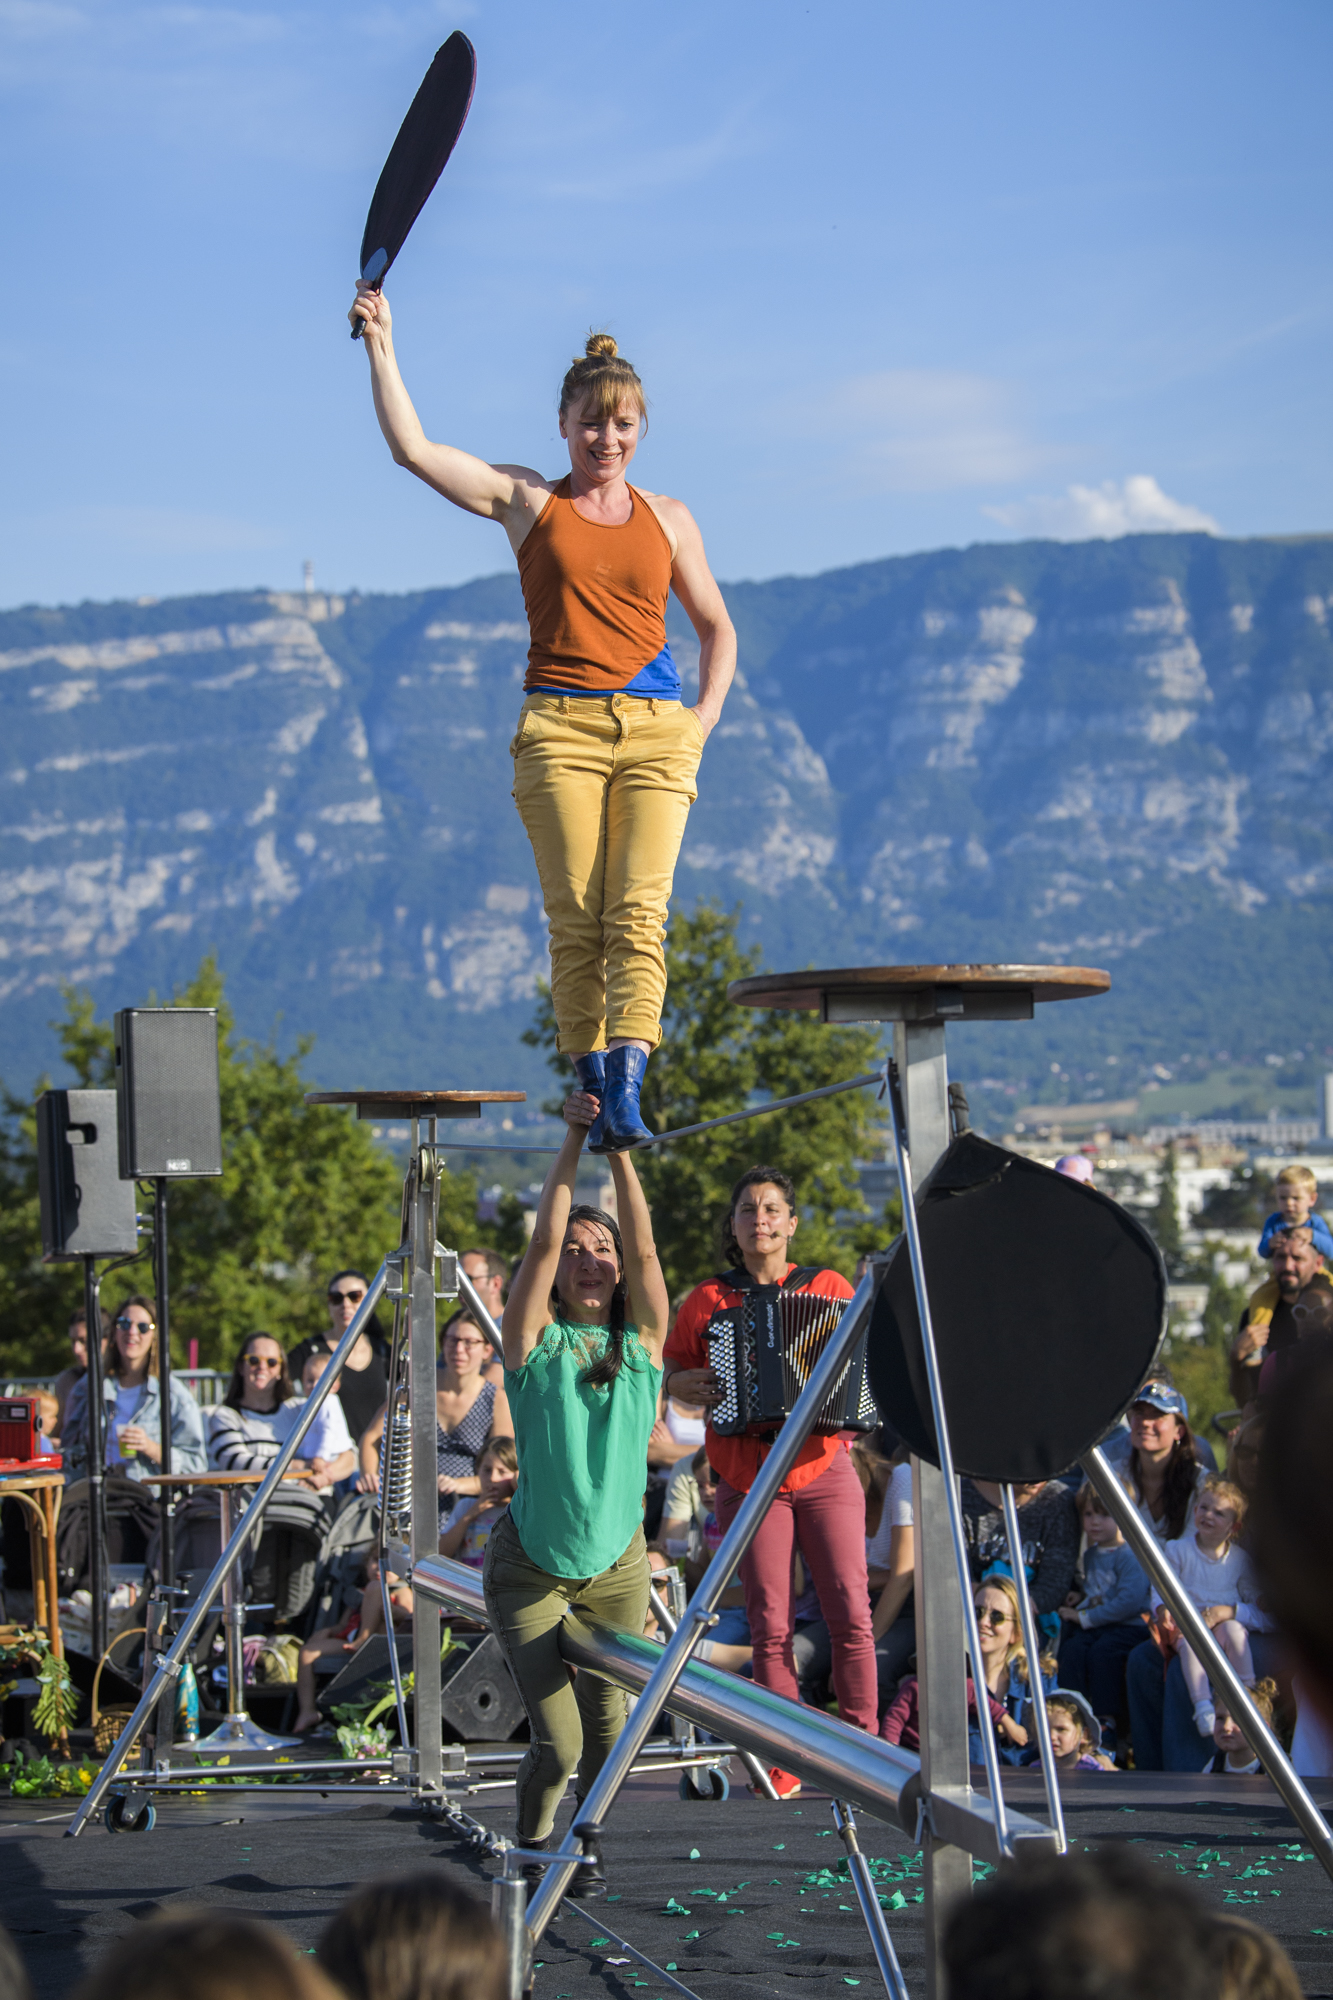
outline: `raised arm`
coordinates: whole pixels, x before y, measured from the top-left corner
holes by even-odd
[[[598,1107],[597,1100],[577,1092],[567,1100],[563,1113],[567,1126],[564,1143],[544,1183],[530,1242],[505,1304],[500,1328],[506,1368],[517,1369],[523,1365],[550,1319],[550,1296],[565,1241],[580,1153]]]
[[[624,1267],[628,1298],[628,1317],[653,1362],[660,1365],[669,1321],[668,1295],[654,1243],[650,1210],[628,1151],[607,1154],[616,1195],[617,1213],[624,1251]]]
[[[548,500],[552,486],[531,468],[491,464],[462,450],[428,441],[397,366],[392,339],[392,318],[386,297],[360,282],[348,318],[364,321],[364,343],[369,361],[376,415],[395,462],[411,471],[441,495],[464,510],[502,523],[516,551]]]

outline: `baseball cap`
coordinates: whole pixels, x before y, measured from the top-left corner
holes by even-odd
[[[1071,1179],[1088,1184],[1093,1183],[1094,1173],[1092,1164],[1084,1154],[1062,1155],[1055,1163],[1055,1171]]]
[[[1134,1404],[1145,1403],[1163,1413],[1174,1414],[1188,1421],[1188,1405],[1179,1392],[1163,1381],[1149,1381],[1142,1386],[1133,1399]]]

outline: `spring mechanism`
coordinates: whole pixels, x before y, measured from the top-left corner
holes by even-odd
[[[401,1392],[386,1420],[382,1437],[379,1499],[388,1533],[397,1539],[405,1539],[410,1525],[411,1513],[411,1416]]]

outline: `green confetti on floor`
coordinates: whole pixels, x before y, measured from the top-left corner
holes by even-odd
[[[691,1914],[690,1909],[677,1901],[674,1896],[669,1899],[667,1904],[664,1908],[664,1914]]]
[[[857,1986],[862,1982],[857,1978],[843,1975],[843,1983],[853,1986]]]
[[[697,1861],[702,1858],[700,1851],[696,1848],[691,1848],[688,1858],[692,1861]]]
[[[771,1941],[781,1940],[784,1935],[781,1931],[766,1934],[768,1939]]]
[[[701,1932],[697,1928],[686,1935],[684,1941],[689,1941],[696,1940],[701,1936]]]
[[[668,1961],[664,1969],[669,1972],[674,1972],[678,1970],[677,1962],[673,1961]]]
[[[786,1843],[775,1843],[772,1851],[784,1851]]]
[[[899,1911],[906,1907],[906,1898],[900,1890],[895,1890],[888,1900],[888,1906]]]
[[[595,1937],[590,1940],[590,1945],[595,1948],[607,1945],[611,1940],[606,1937]]]

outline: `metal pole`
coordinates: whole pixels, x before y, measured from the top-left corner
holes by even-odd
[[[160,1403],[160,1471],[165,1478],[172,1474],[170,1314],[168,1252],[167,1181],[159,1175],[154,1182],[154,1262]],[[164,1485],[160,1491],[162,1585],[168,1593],[175,1583],[174,1532],[175,1491]]]
[[[1028,1588],[1014,1491],[1012,1484],[1002,1483],[1001,1499],[1013,1579],[1019,1603],[1021,1631],[1028,1662],[1028,1686],[1042,1762],[1042,1772],[1048,1810],[1061,1854],[1067,1852],[1068,1844],[1040,1669],[1040,1638]]]
[[[460,1261],[457,1268],[457,1279],[460,1293],[470,1313],[490,1341],[498,1357],[503,1361],[503,1349],[500,1328],[492,1318],[470,1278],[464,1270]]]
[[[923,1350],[952,1541],[956,1581],[962,1605],[966,1646],[971,1663],[976,1711],[999,1849],[1008,1858],[1013,1858],[1002,1788],[998,1749],[990,1719],[969,1562],[935,1346],[910,1163],[899,1096],[897,1064],[891,1061],[887,1067],[891,1125],[902,1194],[904,1227],[918,1311]]]
[[[491,1880],[491,1914],[505,1942],[508,1972],[507,2000],[523,2000],[531,1981],[531,1945],[526,1926],[526,1889],[518,1856],[511,1851],[505,1854],[503,1872]]]
[[[435,1261],[440,1159],[436,1147],[436,1119],[430,1116],[424,1145],[418,1143],[419,1122],[412,1120],[413,1163],[410,1215],[411,1275],[408,1309],[408,1377],[412,1451],[410,1548],[414,1559],[439,1553],[439,1525],[436,1393],[437,1358],[435,1299]],[[422,1794],[437,1798],[443,1789],[439,1605],[413,1596],[413,1632],[414,1738],[417,1757],[416,1780]]]
[[[602,1823],[631,1768],[659,1710],[665,1708],[695,1645],[713,1621],[716,1601],[726,1589],[808,1435],[826,1395],[830,1392],[862,1330],[871,1306],[878,1274],[868,1271],[846,1308],[707,1570],[685,1616],[668,1641],[636,1707],[580,1807],[529,1908],[528,1927],[535,1942],[542,1935],[575,1872],[585,1839],[595,1842]]]
[[[400,1744],[403,1750],[411,1748],[411,1738],[408,1726],[403,1683],[393,1623],[391,1596],[385,1566],[382,1560],[379,1567],[381,1595],[400,1737]],[[418,1686],[418,1679],[414,1676],[414,1687]]]
[[[301,1413],[292,1432],[274,1460],[199,1595],[184,1617],[181,1628],[167,1653],[161,1657],[153,1677],[65,1833],[67,1837],[76,1837],[99,1806],[148,1716],[163,1695],[172,1695],[187,1653],[223,1583],[259,1529],[265,1507],[287,1471],[311,1422],[329,1395],[341,1367],[372,1316],[385,1285],[388,1264],[382,1264]]]
[[[105,1499],[105,1441],[102,1373],[100,1287],[94,1256],[84,1256],[84,1298],[87,1363],[85,1379],[87,1394],[89,1457],[89,1537],[91,1609],[91,1637],[94,1665],[106,1652],[107,1596],[107,1553]]]
[[[741,1749],[736,1753],[747,1772],[756,1791],[772,1802],[779,1802],[779,1797],[766,1770],[752,1752]],[[650,1604],[655,1618],[669,1638],[674,1634],[679,1622],[655,1587],[650,1587]],[[683,1591],[685,1581],[676,1574]]]
[[[1302,1827],[1326,1873],[1333,1877],[1333,1833],[1234,1669],[1168,1563],[1155,1536],[1151,1533],[1099,1445],[1087,1453],[1080,1462],[1140,1563],[1148,1571],[1162,1598],[1170,1607],[1182,1634],[1226,1699],[1230,1711],[1298,1824]]]
[[[890,2000],[909,2000],[908,1991],[869,1868],[859,1846],[854,1815],[849,1804],[836,1799],[831,1803],[835,1825],[847,1851],[849,1871],[855,1889],[883,1983]]]

